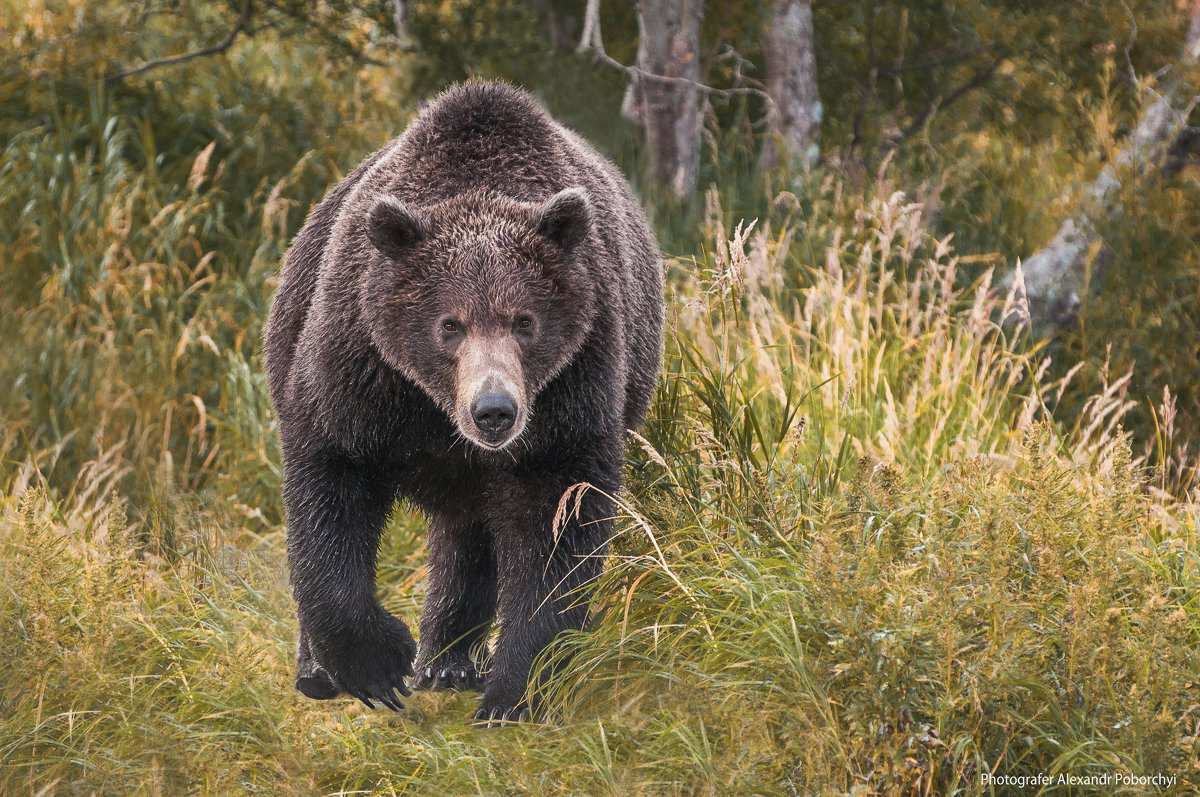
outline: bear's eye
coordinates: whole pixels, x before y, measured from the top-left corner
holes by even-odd
[[[442,321],[441,327],[444,332],[451,333],[459,332],[459,325],[456,321],[449,319]]]
[[[517,322],[516,326],[518,330],[527,331],[533,328],[533,320],[527,317],[522,317]]]

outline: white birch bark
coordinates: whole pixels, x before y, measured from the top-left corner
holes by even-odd
[[[764,163],[769,168],[774,168],[787,158],[807,169],[815,163],[819,155],[818,138],[822,112],[817,83],[811,0],[776,0],[764,33],[764,45],[767,93],[771,99],[766,115],[769,136],[764,147]]]
[[[604,48],[601,33],[599,14],[600,0],[588,0],[585,12],[584,27],[577,50],[581,52],[592,50],[603,52]]]
[[[1101,275],[1106,264],[1101,241],[1093,220],[1109,213],[1113,198],[1120,186],[1117,169],[1110,166],[1105,168],[1089,190],[1083,211],[1065,222],[1049,244],[1020,265],[1031,315],[1037,323],[1062,326],[1072,322],[1080,306],[1080,297]],[[1117,158],[1117,167],[1133,166],[1142,171],[1163,166],[1170,140],[1185,127],[1186,114],[1177,109],[1180,100],[1174,87],[1164,90],[1142,114],[1129,141]],[[1200,0],[1194,0],[1182,58],[1186,65],[1200,60]],[[1013,274],[1005,280],[1006,287],[1013,285]]]
[[[393,6],[393,17],[394,31],[397,38],[402,44],[407,44],[408,38],[406,20],[406,8],[407,4],[406,0],[392,0]]]
[[[700,65],[699,40],[704,8],[704,0],[639,0],[637,7],[640,32],[636,71],[632,79],[638,118],[644,127],[651,164],[651,177],[656,183],[669,187],[678,198],[688,195],[694,188],[698,172],[702,121],[700,101]]]

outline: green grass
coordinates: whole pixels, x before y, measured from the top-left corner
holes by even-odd
[[[418,693],[398,716],[349,701],[307,702],[291,688],[296,625],[287,583],[279,446],[261,368],[260,337],[279,262],[307,207],[366,153],[403,127],[405,102],[385,70],[314,69],[321,51],[264,34],[220,59],[158,74],[162,84],[28,78],[0,103],[22,111],[0,129],[0,361],[0,594],[0,794],[976,794],[984,775],[1171,775],[1179,795],[1200,790],[1200,518],[1185,420],[1164,400],[1156,436],[1134,440],[1122,428],[1137,400],[1123,366],[1078,376],[1065,352],[1031,340],[987,268],[1001,257],[959,258],[935,216],[936,191],[902,191],[882,177],[865,190],[830,172],[808,179],[753,174],[749,149],[705,165],[719,180],[692,209],[658,203],[652,209],[669,245],[667,363],[648,423],[629,444],[627,484],[591,627],[551,651],[567,663],[549,690],[543,722],[491,731],[470,726],[474,696]],[[391,522],[380,558],[380,600],[411,623],[422,607],[424,522],[402,506]],[[984,200],[956,182],[953,219],[1010,201],[1004,177],[991,177]],[[1038,196],[1058,195],[1062,187],[1033,170],[1020,178]],[[41,50],[28,69],[43,68],[59,51]]]
[[[215,479],[202,502],[178,486],[133,520],[119,494],[118,452],[87,466],[71,492],[52,488],[39,458],[9,433],[2,545],[1,791],[64,793],[643,793],[976,792],[981,774],[1174,774],[1180,787],[1200,785],[1196,723],[1199,550],[1196,507],[1147,497],[1120,432],[1087,435],[1054,427],[1035,385],[1036,364],[1010,348],[974,296],[949,289],[953,257],[906,223],[902,196],[874,204],[802,290],[786,295],[757,280],[755,268],[781,255],[788,234],[716,236],[713,259],[673,285],[667,374],[643,438],[631,444],[630,482],[591,629],[563,642],[555,654],[571,657],[543,723],[491,732],[468,725],[473,697],[417,694],[401,716],[369,711],[352,701],[306,702],[290,688],[295,627],[286,582],[284,533],[278,521],[248,512],[237,487]],[[405,512],[392,525],[382,558],[381,597],[410,620],[420,611],[422,522]],[[242,457],[274,463],[278,452],[249,429],[269,423],[255,367],[226,358],[225,386],[234,416],[219,427]],[[936,253],[903,281],[873,265],[914,249]],[[266,490],[278,489],[278,466],[259,474]],[[1094,415],[1104,421],[1114,409],[1098,400]]]

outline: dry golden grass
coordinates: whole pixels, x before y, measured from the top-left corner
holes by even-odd
[[[628,485],[591,629],[564,641],[554,655],[572,658],[547,695],[546,721],[492,732],[469,726],[473,696],[420,693],[400,716],[367,710],[353,701],[306,702],[291,689],[295,624],[287,585],[278,446],[259,359],[261,329],[281,254],[307,206],[364,154],[403,125],[385,73],[334,69],[311,47],[262,35],[211,69],[161,78],[181,93],[28,80],[0,90],[0,107],[23,109],[24,122],[0,121],[0,416],[0,794],[975,794],[985,775],[1170,775],[1175,794],[1200,790],[1200,497],[1186,488],[1196,472],[1175,387],[1155,401],[1159,434],[1133,445],[1121,428],[1138,396],[1124,367],[1080,373],[1021,328],[1021,308],[952,246],[929,232],[931,205],[883,183],[857,194],[830,174],[767,195],[762,219],[743,219],[727,206],[763,183],[731,179],[709,193],[704,218],[670,268],[667,365],[649,422],[629,446]],[[380,598],[409,621],[421,608],[423,521],[401,509],[381,551]],[[28,70],[60,70],[64,51],[43,45],[71,33],[76,2],[3,9]],[[102,40],[86,52],[103,64],[114,43]],[[1064,394],[1077,396],[1070,417],[1058,409]]]
[[[895,193],[870,204],[799,291],[789,295],[766,277],[786,254],[790,231],[713,231],[716,256],[673,286],[669,364],[650,425],[631,447],[630,484],[592,629],[559,646],[572,660],[550,695],[547,723],[494,732],[471,728],[469,696],[417,695],[403,716],[369,712],[351,701],[306,703],[289,688],[294,631],[279,521],[248,512],[237,487],[211,479],[203,504],[179,485],[135,518],[119,493],[129,436],[84,465],[70,491],[56,490],[45,476],[45,453],[23,448],[14,424],[5,440],[7,498],[0,527],[3,651],[0,787],[7,793],[401,793],[974,793],[984,771],[1007,774],[1170,773],[1180,784],[1200,785],[1196,653],[1200,551],[1196,506],[1147,494],[1120,427],[1120,391],[1104,391],[1074,431],[1055,427],[1043,399],[1058,386],[1040,382],[1037,356],[1012,351],[982,285],[953,289],[954,254],[912,222],[919,210]],[[254,365],[226,359],[236,428],[255,428],[217,455],[255,467],[278,461]],[[419,609],[421,522],[402,513],[384,549],[381,594],[394,611],[412,619]],[[139,417],[134,398],[104,393],[109,410]],[[262,490],[277,489],[278,467],[269,465]],[[176,464],[176,473],[203,465],[195,456]]]

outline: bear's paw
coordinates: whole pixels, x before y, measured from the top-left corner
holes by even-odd
[[[319,662],[334,685],[373,709],[376,702],[394,711],[400,711],[405,707],[395,694],[409,696],[412,692],[405,682],[405,678],[414,675],[413,662],[416,652],[416,645],[405,623],[385,612],[369,633],[343,633],[320,639],[314,632],[311,642]]]

